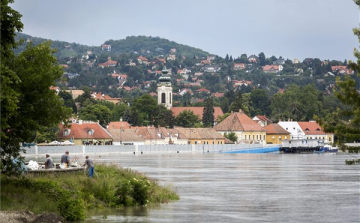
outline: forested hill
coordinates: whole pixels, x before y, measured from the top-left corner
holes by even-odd
[[[209,53],[202,50],[185,45],[181,44],[158,37],[134,36],[130,36],[125,39],[119,40],[109,40],[104,43],[111,45],[111,50],[116,52],[123,53],[130,53],[134,51],[139,52],[139,53],[148,51],[151,53],[164,54],[168,54],[171,49],[176,49],[176,53],[186,56],[193,56],[195,55],[201,57],[210,55]]]
[[[83,45],[76,43],[71,43],[63,41],[53,40],[35,37],[21,33],[17,33],[16,40],[23,39],[25,44],[20,45],[15,51],[16,54],[24,50],[26,43],[32,41],[36,46],[42,42],[47,41],[52,41],[52,47],[57,49],[55,56],[62,58],[67,57],[74,57],[85,54],[89,51],[98,55],[102,54],[105,52],[112,55],[128,53],[134,53],[152,55],[152,56],[165,55],[169,54],[171,49],[177,49],[174,53],[178,55],[189,56],[195,56],[202,57],[207,56],[210,54],[200,49],[181,44],[161,38],[157,37],[135,36],[131,36],[121,40],[109,40],[104,43],[105,44],[111,45],[111,51],[109,52],[102,50],[101,46],[89,46]]]
[[[51,47],[57,49],[55,56],[59,58],[70,57],[74,57],[80,55],[86,54],[87,51],[100,51],[101,47],[99,46],[95,47],[83,45],[75,43],[71,43],[63,41],[46,39],[37,37],[33,37],[29,35],[21,33],[17,33],[16,37],[14,38],[17,40],[23,39],[24,43],[14,50],[16,52],[14,53],[19,53],[25,49],[27,43],[31,41],[34,45],[37,45],[41,43],[46,41],[50,41],[52,42]]]

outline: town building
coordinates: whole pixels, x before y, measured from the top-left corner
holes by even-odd
[[[162,105],[169,109],[172,107],[173,100],[172,99],[172,92],[171,77],[167,76],[168,71],[166,70],[166,66],[162,72],[163,75],[159,78],[159,82],[157,86],[158,104],[161,105]]]
[[[69,127],[63,124],[59,126],[60,129],[58,133],[58,141],[69,141],[77,145],[112,145],[113,139],[109,132],[98,123],[96,122],[87,121],[79,120],[78,123],[71,123]]]
[[[234,112],[230,114],[227,118],[213,128],[222,135],[231,133],[235,133],[238,138],[237,143],[252,144],[266,144],[266,131],[258,123],[254,121],[249,117],[241,110],[238,112]]]
[[[185,135],[185,136],[188,140],[188,144],[225,144],[225,137],[217,132],[215,129],[211,128],[188,128],[176,127],[175,130],[178,130],[180,133]]]
[[[264,127],[264,128],[266,131],[266,143],[269,144],[282,144],[282,141],[285,140],[289,140],[290,138],[290,133],[282,128],[280,125],[276,124],[270,124]]]
[[[252,119],[255,121],[261,126],[264,127],[270,124],[271,122],[272,124],[272,121],[264,115],[257,115]]]

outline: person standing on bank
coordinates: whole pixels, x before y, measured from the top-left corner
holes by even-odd
[[[85,161],[84,166],[87,165],[87,167],[90,179],[91,178],[93,178],[94,170],[94,166],[93,161],[88,157],[90,156],[86,156],[86,160]]]
[[[47,169],[54,168],[54,164],[52,159],[49,154],[46,154],[45,169]]]
[[[65,165],[65,167],[69,167],[70,165],[70,160],[69,151],[66,151],[65,154],[64,153],[61,157],[61,164]]]

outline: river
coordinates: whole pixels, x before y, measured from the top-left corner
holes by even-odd
[[[95,162],[119,164],[123,167],[136,170],[158,180],[164,185],[172,185],[180,196],[181,200],[153,207],[144,207],[109,210],[95,211],[87,218],[86,222],[202,222],[208,223],[213,222],[310,222],[360,222],[360,165],[345,166],[345,160],[354,158],[348,155],[323,154],[206,154],[184,154],[121,155],[96,157]]]

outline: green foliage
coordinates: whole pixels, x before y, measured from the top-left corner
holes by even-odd
[[[57,65],[56,58],[52,55],[53,51],[49,48],[49,43],[44,43],[34,47],[30,42],[23,52],[13,59],[13,63],[10,67],[12,73],[15,74],[20,81],[16,82],[7,82],[8,86],[5,86],[5,90],[10,87],[16,92],[17,98],[16,111],[6,105],[2,110],[2,117],[6,114],[6,123],[1,126],[2,130],[2,135],[1,146],[4,150],[1,151],[2,160],[8,159],[12,156],[17,157],[20,151],[19,142],[29,142],[33,141],[35,137],[35,133],[45,127],[53,127],[59,124],[60,121],[64,121],[71,115],[71,109],[66,108],[63,103],[50,87],[55,85],[55,81],[61,77],[62,73],[61,67]],[[3,113],[10,110],[14,111],[10,113]]]
[[[240,109],[244,110],[244,102],[241,92],[238,92],[234,100],[230,105],[230,106],[229,110],[233,112],[239,112]]]
[[[237,142],[238,138],[236,134],[233,132],[231,132],[227,134],[225,132],[224,136],[228,139],[233,142]]]
[[[269,97],[264,89],[254,89],[251,93],[251,94],[250,98],[252,107],[251,112],[251,116],[260,115],[269,115],[270,113],[270,108],[269,110],[270,102]]]
[[[113,51],[124,53],[130,53],[135,51],[140,52],[141,50],[150,51],[153,53],[163,54],[169,52],[171,48],[175,48],[178,54],[181,54],[185,56],[195,56],[193,55],[202,56],[206,56],[210,54],[199,49],[180,44],[164,39],[157,37],[135,36],[130,36],[122,40],[109,40],[104,43],[107,44],[111,44]]]
[[[270,107],[272,111],[272,118],[275,120],[283,120],[292,119],[298,121],[308,121],[314,118],[315,115],[320,116],[322,115],[323,108],[322,107],[323,103],[323,99],[319,97],[321,93],[317,90],[314,85],[308,85],[301,87],[294,85],[290,85],[285,91],[284,93],[278,93],[273,96]]]
[[[31,176],[27,176],[27,178],[13,178],[1,176],[2,187],[1,194],[1,204],[2,210],[24,210],[37,211],[35,213],[53,211],[59,214],[69,221],[73,221],[80,220],[85,218],[85,210],[106,207],[118,207],[165,203],[170,201],[179,199],[178,195],[169,187],[160,187],[157,182],[129,169],[124,169],[114,166],[96,165],[95,168],[97,178],[90,179],[82,173],[62,173],[54,174],[44,173],[43,175]],[[38,195],[37,200],[33,195]]]
[[[200,121],[199,117],[192,112],[193,111],[187,110],[183,110],[185,111],[180,112],[176,118],[176,124],[177,126],[186,127],[196,127],[194,126],[198,123],[200,123]]]
[[[68,92],[64,91],[60,91],[58,95],[60,97],[64,100],[64,105],[67,107],[72,109],[72,113],[76,114],[77,113],[77,109],[74,99],[72,98],[72,94]]]
[[[202,122],[204,127],[213,127],[214,125],[214,105],[213,107],[214,101],[212,97],[207,97],[205,100],[205,106],[204,106]]]
[[[110,109],[104,105],[98,104],[93,104],[82,108],[79,112],[79,118],[83,120],[99,121],[99,124],[103,126],[104,128],[111,120],[112,114]]]

